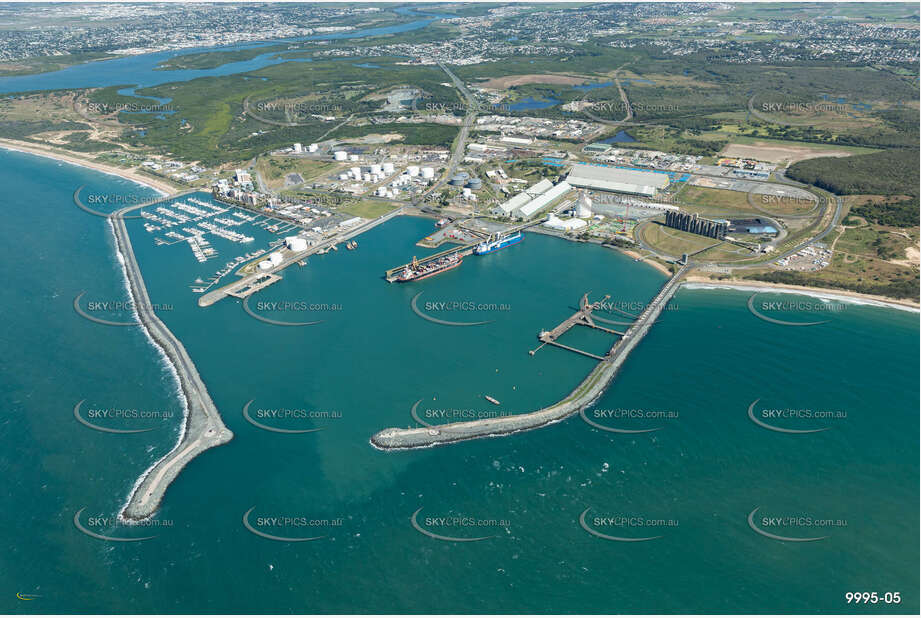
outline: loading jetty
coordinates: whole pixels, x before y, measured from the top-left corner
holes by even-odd
[[[590,373],[566,398],[548,407],[529,413],[445,424],[436,427],[398,428],[387,428],[373,435],[370,440],[372,446],[381,450],[424,448],[458,441],[497,436],[534,429],[562,420],[585,409],[599,399],[630,353],[643,338],[680,286],[680,281],[690,266],[684,265],[678,270]],[[587,296],[583,296],[583,302],[580,311],[549,333],[561,333],[579,323],[590,325],[584,318],[590,316],[593,305],[587,302]],[[545,344],[550,342],[545,336],[540,337]]]
[[[146,471],[136,484],[119,517],[128,521],[139,521],[149,518],[157,509],[168,487],[188,462],[206,450],[227,443],[233,438],[233,434],[224,424],[194,364],[182,344],[155,313],[134,254],[125,222],[125,214],[149,205],[143,204],[122,209],[109,216],[116,239],[117,249],[123,258],[129,286],[140,324],[163,351],[176,370],[186,405],[182,434],[173,449]]]
[[[408,267],[418,268],[423,267],[447,256],[455,254],[461,257],[466,257],[474,253],[475,248],[485,240],[489,239],[491,235],[469,228],[462,228],[467,234],[476,239],[468,243],[456,243],[455,247],[419,259],[387,269],[384,274],[384,279],[391,283],[398,281],[401,273]],[[510,236],[529,228],[537,226],[544,222],[547,218],[543,217],[534,221],[507,228],[501,231],[501,235]],[[442,240],[439,245],[449,241]]]

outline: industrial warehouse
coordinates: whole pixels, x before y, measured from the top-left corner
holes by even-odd
[[[497,212],[507,217],[515,217],[523,219],[528,219],[570,191],[573,187],[568,182],[564,181],[554,185],[550,180],[544,179],[499,205]]]
[[[661,190],[668,186],[669,178],[667,174],[655,172],[650,172],[597,165],[579,163],[574,165],[567,178],[567,182],[574,187],[603,191],[653,197]]]

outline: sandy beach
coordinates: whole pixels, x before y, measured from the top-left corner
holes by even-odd
[[[883,296],[858,293],[846,290],[781,284],[751,280],[718,280],[698,275],[688,275],[685,279],[686,287],[699,289],[710,288],[721,288],[752,291],[770,291],[782,293],[795,293],[845,302],[852,302],[918,312],[921,308],[918,302],[904,299],[897,299]]]
[[[75,153],[31,143],[8,139],[0,139],[0,147],[11,150],[29,153],[54,159],[60,161],[93,169],[105,173],[117,176],[152,188],[165,195],[171,195],[180,191],[177,188],[166,182],[140,173],[134,168],[121,168],[103,164],[93,161]]]
[[[671,277],[673,273],[666,267],[657,261],[642,257],[640,254],[632,250],[619,248],[620,251],[632,258],[639,259],[645,263],[655,268],[667,276]]]

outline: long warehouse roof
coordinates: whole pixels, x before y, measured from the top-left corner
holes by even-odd
[[[654,195],[656,190],[666,187],[669,183],[668,175],[659,173],[583,164],[575,164],[567,178],[568,182],[574,186],[581,187],[586,187],[611,191],[649,195]]]
[[[543,193],[526,204],[519,209],[520,214],[526,217],[530,217],[535,213],[548,205],[554,200],[572,189],[571,185],[564,181],[558,184],[551,189]]]

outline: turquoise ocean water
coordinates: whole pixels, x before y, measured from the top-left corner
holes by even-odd
[[[900,592],[901,605],[860,606],[858,612],[918,612],[918,315],[856,304],[821,314],[827,324],[796,329],[758,320],[748,311],[746,291],[682,289],[588,417],[610,428],[659,431],[632,434],[601,431],[577,417],[533,432],[409,452],[379,452],[367,440],[379,428],[412,425],[411,408],[433,422],[536,409],[566,395],[593,366],[593,360],[547,347],[531,356],[537,333],[568,316],[586,290],[634,313],[665,281],[657,271],[606,249],[530,234],[522,243],[421,283],[391,286],[380,278],[384,269],[423,251],[413,244],[433,228],[428,219],[398,218],[358,238],[359,249],[313,257],[251,300],[251,309],[270,318],[321,324],[281,328],[250,318],[235,298],[201,310],[190,287],[240,252],[242,246],[214,239],[220,258],[199,265],[187,245],[157,246],[138,220],[128,224],[144,277],[160,317],[186,345],[235,439],[193,461],[170,488],[152,524],[139,529],[113,521],[135,480],[177,441],[181,411],[171,374],[138,327],[94,324],[73,311],[75,295],[91,315],[130,321],[130,312],[97,304],[128,300],[108,223],[74,207],[71,194],[141,194],[144,190],[119,179],[29,155],[0,151],[4,245],[2,319],[4,417],[0,418],[0,496],[6,521],[0,532],[0,610],[8,612],[844,612],[846,592]],[[819,419],[757,417],[780,428],[829,428],[809,435],[770,431],[749,420],[748,408],[758,398],[755,409],[831,411],[838,416]],[[610,335],[586,330],[567,333],[564,342],[598,353],[610,346]],[[412,312],[409,302],[421,291],[416,305],[441,320],[493,322],[467,328],[427,322]],[[82,400],[81,414],[101,427],[152,431],[119,435],[90,429],[74,419],[74,406]],[[250,416],[271,427],[321,430],[297,435],[270,432],[248,423],[241,410],[251,399]],[[279,542],[255,535],[242,525],[246,512],[255,530],[288,538],[323,537],[308,542]],[[96,410],[160,412],[151,418],[98,418]],[[622,543],[592,535],[578,523],[585,509],[588,528],[612,536],[654,540]],[[773,535],[820,541],[779,541],[754,532],[746,519],[756,507],[755,526]],[[416,524],[434,534],[481,541],[448,543],[417,531],[410,520],[418,510]],[[113,542],[88,536],[73,524],[76,512],[81,526],[98,535],[149,540]],[[817,301],[806,297],[764,294],[763,301]],[[252,227],[253,250],[274,237]],[[278,311],[270,302],[296,303],[293,311]],[[796,320],[803,315],[780,311],[770,315]]]

